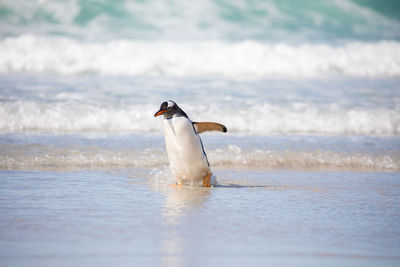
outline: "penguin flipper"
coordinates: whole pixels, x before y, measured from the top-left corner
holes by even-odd
[[[216,131],[227,132],[227,128],[223,125],[218,123],[212,122],[193,122],[194,127],[197,133],[199,134],[206,131]]]

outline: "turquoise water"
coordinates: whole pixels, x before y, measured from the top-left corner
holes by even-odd
[[[71,75],[86,75],[91,74],[113,76],[218,78],[239,79],[342,77],[391,78],[400,76],[400,22],[398,1],[353,1],[349,0],[327,1],[247,1],[243,0],[227,1],[207,0],[194,3],[182,0],[160,1],[38,1],[17,0],[0,2],[0,73],[20,72]]]
[[[70,36],[74,38],[107,40],[116,38],[141,39],[171,39],[175,40],[200,39],[221,39],[234,40],[251,39],[267,41],[317,41],[328,42],[352,39],[366,41],[373,41],[385,39],[400,40],[400,5],[398,1],[360,0],[323,1],[313,0],[299,1],[281,0],[265,1],[237,0],[233,1],[215,0],[202,1],[193,3],[181,0],[161,1],[128,1],[122,0],[114,1],[29,1],[17,0],[11,2],[2,0],[0,7],[1,36],[14,36],[28,31],[34,34]]]

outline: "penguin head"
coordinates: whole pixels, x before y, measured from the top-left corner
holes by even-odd
[[[174,116],[182,116],[187,117],[186,113],[173,101],[169,100],[162,103],[159,110],[155,113],[154,117],[156,117],[160,115],[164,115],[164,118],[168,119],[173,117]]]

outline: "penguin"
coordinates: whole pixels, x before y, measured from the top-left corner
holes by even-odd
[[[211,172],[209,163],[199,134],[208,131],[216,131],[227,132],[227,128],[222,124],[211,122],[194,122],[190,120],[188,116],[174,101],[169,100],[162,103],[159,110],[155,113],[154,117],[164,115],[164,127],[165,141],[171,172],[176,181],[176,185],[180,186],[184,184],[197,185],[201,185],[204,187],[209,187],[218,184]]]

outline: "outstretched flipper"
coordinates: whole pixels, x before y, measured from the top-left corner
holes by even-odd
[[[193,122],[194,127],[197,133],[199,134],[206,131],[216,131],[227,132],[227,128],[223,125],[218,123],[212,122]]]

